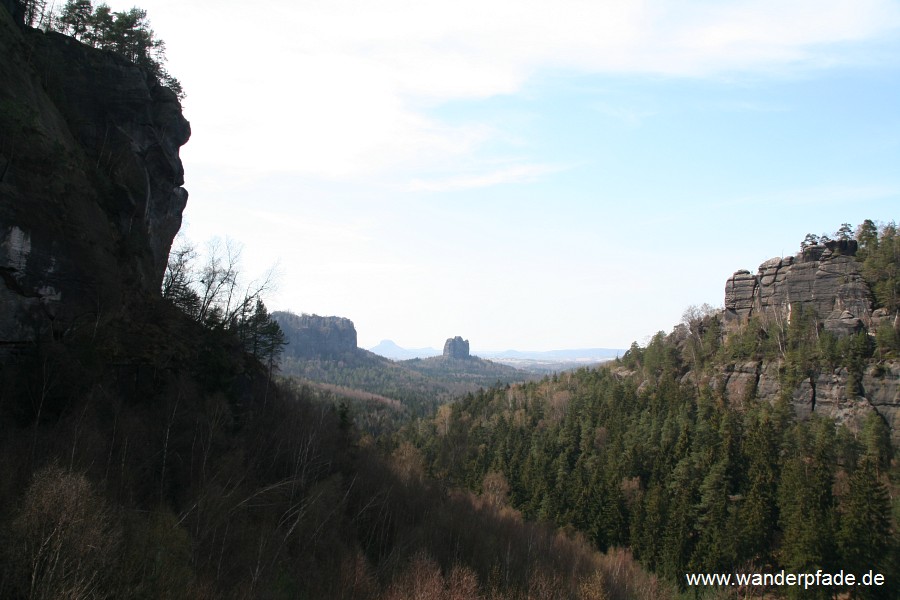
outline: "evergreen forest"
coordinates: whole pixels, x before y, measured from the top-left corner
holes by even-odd
[[[290,356],[287,336],[265,303],[274,283],[270,274],[248,283],[241,272],[239,246],[213,242],[202,252],[188,244],[165,245],[149,292],[139,292],[147,270],[122,268],[122,280],[110,283],[120,304],[93,308],[67,321],[52,310],[59,297],[39,297],[26,289],[32,241],[14,224],[0,228],[2,251],[21,260],[0,268],[3,333],[21,326],[7,315],[40,315],[32,329],[0,345],[0,599],[52,599],[631,600],[758,598],[900,598],[900,455],[889,411],[869,399],[874,385],[896,390],[900,373],[900,239],[896,224],[867,221],[827,235],[807,234],[800,255],[851,250],[872,309],[871,326],[827,329],[824,316],[801,306],[782,319],[758,314],[732,321],[712,306],[688,307],[681,323],[599,367],[560,372],[537,379],[487,361],[414,360],[398,363],[361,351],[326,360]],[[173,91],[139,100],[180,106],[181,86],[166,70],[164,48],[141,8],[119,12],[86,0],[15,2],[24,24],[15,25],[0,4],[0,45],[18,51],[15,65],[31,65],[34,40],[65,39],[124,57],[141,68],[157,93],[160,81]],[[156,146],[123,167],[90,155],[68,134],[57,155],[85,182],[98,185],[90,215],[114,216],[99,226],[119,255],[96,260],[150,265],[152,228],[132,235],[131,223],[151,209],[137,202],[126,211],[117,205],[135,179],[150,198],[149,172],[139,160],[167,161]],[[688,573],[777,573],[878,573],[886,583],[868,586],[689,586]],[[0,144],[2,202],[24,190],[9,173],[59,173],[49,158],[31,172],[20,166],[55,128],[41,126],[41,112],[32,109],[17,146]],[[824,415],[824,379],[850,407],[836,417]],[[40,88],[40,76],[13,78],[30,92]],[[66,182],[46,188],[66,200],[72,190]],[[4,107],[27,112],[0,88]]]
[[[659,331],[644,348],[635,343],[624,356],[604,368],[563,373],[540,381],[485,390],[440,408],[436,416],[407,428],[407,438],[420,452],[430,475],[510,504],[530,520],[553,523],[564,531],[577,531],[602,550],[627,546],[645,567],[684,588],[684,573],[700,572],[846,571],[862,573],[872,569],[895,579],[900,571],[900,537],[898,533],[900,470],[886,420],[873,410],[855,431],[814,413],[808,420],[796,419],[789,392],[812,374],[846,368],[849,393],[857,392],[864,369],[882,370],[884,361],[900,358],[896,325],[880,329],[876,337],[861,333],[840,338],[822,329],[814,315],[802,312],[782,327],[752,320],[731,336],[722,334],[721,313],[708,309],[685,311],[685,322],[668,334]],[[894,223],[878,228],[869,220],[858,229],[859,259],[877,306],[897,315],[899,241]],[[731,399],[724,388],[722,373],[749,359],[776,361],[782,391],[778,398],[760,400],[752,387]],[[853,597],[896,598],[897,585],[852,591]],[[833,598],[834,589],[791,590],[789,596]]]

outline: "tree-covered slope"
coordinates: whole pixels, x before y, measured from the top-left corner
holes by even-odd
[[[722,311],[688,310],[684,323],[667,335],[660,331],[644,348],[635,344],[622,358],[600,369],[584,369],[535,382],[486,390],[439,410],[436,416],[408,430],[407,436],[423,452],[430,474],[484,494],[492,486],[507,489],[511,504],[530,518],[581,531],[600,549],[629,546],[645,566],[684,586],[686,572],[846,571],[861,574],[871,569],[888,577],[887,586],[850,590],[865,597],[894,598],[900,578],[900,500],[900,466],[891,440],[890,415],[876,399],[896,393],[896,305],[891,302],[900,260],[894,226],[889,223],[862,247],[856,260],[875,294],[869,326],[837,334],[825,329],[824,320],[811,310],[796,310],[784,324],[757,315],[740,324],[726,324]],[[819,407],[805,411],[796,391],[826,373],[845,396],[825,411],[821,386]],[[824,588],[787,592],[801,596],[830,598],[836,590]],[[752,375],[740,370],[749,361],[756,365]]]
[[[280,386],[271,376],[271,359],[281,340],[257,294],[222,294],[215,290],[236,290],[231,269],[213,268],[214,278],[193,279],[190,270],[168,271],[165,294],[160,293],[168,251],[186,201],[176,150],[189,133],[175,95],[161,86],[154,72],[60,34],[48,34],[13,24],[6,10],[12,6],[21,18],[20,3],[3,0],[0,8],[0,332],[0,599],[97,598],[339,598],[368,600],[410,598],[654,598],[667,592],[623,553],[604,556],[546,526],[525,524],[516,512],[424,479],[413,452],[382,459],[371,447],[360,447],[352,423],[310,389]],[[26,10],[50,4],[28,1]]]
[[[526,380],[533,376],[523,371],[474,357],[455,359],[444,357],[394,361],[357,347],[357,337],[353,322],[346,318],[276,312],[272,315],[285,333],[285,344],[279,364],[282,376],[330,393],[336,401],[348,404],[358,425],[375,435],[394,430],[414,417],[421,417],[431,413],[441,404],[483,387]]]

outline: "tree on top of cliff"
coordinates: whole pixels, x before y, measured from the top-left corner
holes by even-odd
[[[82,38],[88,30],[91,23],[93,8],[90,0],[70,0],[65,6],[58,19],[58,23],[66,29],[70,30],[76,39]]]
[[[801,252],[803,252],[806,248],[817,245],[819,242],[819,236],[818,236],[809,232],[801,243]]]
[[[170,75],[165,68],[165,42],[157,38],[149,23],[146,10],[134,7],[127,11],[115,12],[105,3],[94,8],[91,0],[68,0],[58,17],[44,16],[42,11],[40,19],[48,28],[64,33],[96,48],[112,51],[128,59],[151,73],[176,93],[180,100],[184,98],[183,88],[178,80]],[[26,7],[26,14],[38,14],[36,6],[29,11]],[[40,0],[28,0],[27,5],[38,4]],[[25,22],[33,24],[37,16]]]
[[[48,0],[20,0],[19,4],[21,7],[25,25],[32,27],[42,27],[47,25],[51,19],[52,15],[52,5],[48,7]]]
[[[856,257],[863,262],[863,275],[873,292],[876,308],[884,308],[890,314],[900,314],[900,235],[896,224],[892,222],[878,226],[870,220],[866,220],[857,230],[856,237],[861,247]]]

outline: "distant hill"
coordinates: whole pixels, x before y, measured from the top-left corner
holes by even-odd
[[[369,351],[384,357],[394,360],[407,360],[417,358],[426,358],[441,355],[441,351],[431,347],[414,349],[406,349],[401,347],[391,340],[382,340],[377,346],[368,349]]]
[[[414,359],[398,363],[409,369],[425,376],[442,382],[452,387],[468,391],[482,387],[489,387],[497,384],[509,383],[527,380],[533,378],[533,374],[501,363],[487,360],[474,356],[470,356],[466,358],[453,358],[445,356],[437,356],[421,359]]]
[[[441,357],[395,361],[356,346],[357,335],[353,321],[342,317],[310,315],[276,311],[272,315],[284,332],[286,341],[280,364],[282,375],[319,390],[328,392],[352,405],[359,425],[376,434],[391,428],[413,416],[423,416],[439,405],[484,387],[526,381],[534,376],[528,372],[475,357],[456,359]],[[380,345],[389,348],[392,341]]]
[[[625,349],[595,348],[546,351],[519,351],[515,350],[499,351],[478,351],[479,355],[500,363],[536,374],[544,374],[555,373],[599,365],[607,361],[612,360],[624,354]]]
[[[546,351],[520,351],[516,350],[494,351],[475,351],[478,356],[491,359],[516,359],[565,362],[597,362],[615,358],[625,353],[626,349],[596,348],[588,348],[584,349],[570,349]]]
[[[601,348],[586,348],[584,349],[569,349],[545,351],[523,351],[511,349],[503,351],[477,350],[471,352],[476,356],[535,374],[544,374],[569,370],[587,366],[596,365],[623,355],[627,349]],[[391,340],[384,340],[368,350],[374,353],[393,360],[406,361],[417,358],[424,359],[442,355],[441,351],[431,348],[407,349],[400,346]]]
[[[426,376],[440,380],[454,386],[483,387],[510,382],[521,381],[531,378],[527,372],[509,366],[470,355],[470,342],[458,336],[446,340],[441,356],[409,360],[401,363],[409,368]]]

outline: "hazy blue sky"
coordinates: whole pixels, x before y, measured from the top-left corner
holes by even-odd
[[[194,137],[182,151],[189,195],[185,232],[196,243],[225,235],[244,244],[244,272],[253,277],[278,262],[281,282],[269,308],[352,318],[364,348],[389,338],[406,347],[441,346],[446,337],[463,335],[478,349],[624,347],[677,323],[688,304],[722,304],[726,277],[772,257],[795,253],[806,232],[831,233],[843,223],[900,218],[900,2],[887,0],[635,1],[364,1],[268,2],[144,0],[153,28],[168,44],[169,70],[182,81]]]

